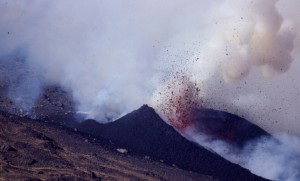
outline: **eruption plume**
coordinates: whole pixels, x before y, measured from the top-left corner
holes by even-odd
[[[257,151],[240,155],[254,155],[251,163],[245,162],[246,157],[238,161],[235,156],[217,150],[232,150],[231,146],[219,140],[209,144],[205,135],[199,136],[198,131],[193,130],[197,122],[194,111],[203,107],[232,113],[251,121],[272,133],[281,132],[299,134],[300,81],[299,76],[300,69],[299,52],[300,43],[298,34],[300,26],[298,9],[300,2],[296,0],[224,0],[220,1],[176,0],[161,1],[157,0],[143,1],[129,0],[125,2],[113,0],[75,2],[70,0],[37,1],[33,0],[7,1],[3,0],[0,3],[0,62],[1,82],[8,86],[7,95],[23,108],[33,111],[33,106],[44,85],[58,84],[72,94],[77,110],[86,113],[86,118],[94,118],[102,122],[112,121],[145,103],[149,103],[168,122],[192,140],[208,147],[230,160],[245,166],[254,172],[276,180],[299,180],[299,165],[292,161],[284,162],[291,159],[299,161],[297,154],[299,148],[282,147],[282,145],[290,145],[287,136],[280,137],[283,143],[278,144],[272,140],[264,141],[260,140],[248,144]],[[260,174],[259,157],[268,155],[270,159],[269,164],[277,165],[275,170]],[[271,154],[277,154],[280,161],[271,158]],[[263,143],[269,146],[263,149]],[[292,140],[298,140],[296,135]]]
[[[160,110],[163,116],[167,116],[166,119],[172,126],[181,131],[185,130],[185,129],[191,125],[193,125],[196,120],[194,116],[194,110],[201,106],[201,100],[198,99],[199,88],[196,88],[196,83],[190,82],[188,77],[180,74],[181,73],[177,72],[168,84],[166,88],[162,90],[158,93],[161,97],[160,96],[158,100],[162,102],[156,102],[157,106],[157,110]]]

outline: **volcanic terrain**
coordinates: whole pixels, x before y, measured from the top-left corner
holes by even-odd
[[[173,128],[161,119],[152,108],[146,105],[114,122],[106,124],[101,124],[94,120],[87,120],[80,123],[75,120],[78,115],[74,110],[71,97],[59,87],[47,87],[34,106],[30,111],[21,109],[5,95],[5,86],[2,86],[0,98],[1,104],[1,164],[1,180],[33,180],[31,179],[50,180],[166,180],[218,180],[222,181],[259,180],[267,180],[253,174],[247,170],[226,160],[214,153],[186,139]],[[246,139],[269,134],[245,120],[241,120],[237,122],[250,128],[245,136],[233,129],[233,143],[240,143],[240,139],[234,140],[240,136]],[[226,120],[233,123],[228,127],[224,127],[220,124],[219,130],[235,128],[234,115],[230,115]],[[206,129],[215,135],[221,138],[218,131],[214,129]],[[214,118],[214,111],[210,110],[206,117],[210,119]],[[122,154],[116,151],[119,148],[126,149],[129,153]]]
[[[7,180],[77,180],[132,180],[176,180],[180,181],[185,180],[214,181],[211,177],[183,170],[176,167],[172,167],[160,162],[155,162],[150,159],[135,156],[128,153],[118,153],[123,149],[119,149],[105,140],[100,140],[81,133],[75,130],[41,120],[33,120],[12,115],[4,112],[0,112],[0,180],[6,181]]]
[[[170,165],[175,165],[185,170],[189,170],[206,175],[210,175],[219,180],[230,181],[242,181],[267,180],[254,175],[247,170],[226,160],[214,153],[204,148],[189,141],[181,135],[172,127],[163,121],[150,106],[145,105],[138,109],[114,122],[106,124],[102,124],[98,123],[94,120],[87,120],[76,126],[80,131],[88,133],[100,138],[108,139],[115,144],[126,148],[131,152],[141,156],[146,155],[155,160],[159,160]],[[256,136],[252,135],[256,133],[258,137],[267,133],[248,122],[241,124],[251,129],[246,134],[246,136],[242,136],[244,140]],[[238,135],[235,135],[234,142]],[[230,131],[236,131],[235,129]]]

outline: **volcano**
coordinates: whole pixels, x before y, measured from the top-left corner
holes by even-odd
[[[152,107],[145,105],[140,108],[111,123],[101,124],[93,120],[87,120],[76,126],[78,130],[91,134],[96,137],[109,140],[116,145],[126,148],[133,154],[141,156],[146,156],[170,165],[175,165],[181,169],[188,170],[202,174],[209,175],[219,180],[226,181],[238,181],[242,180],[246,181],[263,180],[267,180],[253,174],[249,171],[239,166],[228,161],[216,154],[190,141],[185,138],[171,126],[162,120]],[[217,120],[220,120],[218,116],[216,117],[213,110],[203,109],[197,113],[197,117],[202,119],[206,115],[211,122],[205,126],[200,126],[201,121],[197,125],[200,130],[205,130],[213,135],[229,140],[235,144],[241,144],[250,139],[269,134],[258,127],[250,123],[243,119],[238,119],[234,115],[222,113],[222,119],[219,123]],[[230,136],[225,136],[221,133],[224,131],[226,132],[231,131]],[[241,125],[241,130],[236,129]],[[244,131],[249,129],[244,136]],[[217,124],[216,128],[212,124]],[[226,124],[228,121],[230,124]]]
[[[160,118],[153,108],[145,105],[138,109],[111,123],[101,124],[94,120],[87,120],[79,123],[74,120],[71,103],[66,93],[57,88],[49,88],[41,97],[36,106],[35,115],[31,116],[23,115],[4,95],[0,96],[2,104],[0,135],[1,147],[1,174],[2,178],[31,179],[35,178],[72,179],[82,179],[95,180],[119,177],[126,179],[137,179],[146,176],[150,179],[181,180],[219,180],[223,181],[248,180],[267,180],[253,174],[247,170],[190,141],[180,134],[184,133],[168,124]],[[215,139],[222,139],[234,145],[243,145],[246,141],[270,134],[243,119],[228,113],[207,109],[200,109],[195,115],[196,121],[191,122],[198,132],[204,132]],[[118,167],[111,172],[110,162],[104,162],[106,155],[101,156],[105,151],[104,147],[108,149],[109,157],[119,160],[121,164],[114,162]],[[123,161],[135,168],[142,168],[131,175],[126,174],[128,170],[121,169]],[[167,172],[171,174],[163,175],[164,170],[158,171],[163,167],[159,166],[143,167],[148,161],[155,162],[168,167]],[[117,148],[127,149],[128,153],[122,157],[115,155]],[[88,155],[93,155],[87,160],[78,159]],[[84,161],[85,166],[74,169]],[[133,161],[127,160],[128,156],[132,157]],[[13,113],[20,116],[15,116],[8,113]],[[187,174],[187,172],[192,171],[192,175]],[[37,118],[33,120],[25,117]],[[33,149],[35,154],[31,154]],[[145,172],[141,170],[149,170]]]

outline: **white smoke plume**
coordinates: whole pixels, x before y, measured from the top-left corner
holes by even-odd
[[[186,76],[201,89],[200,96],[204,107],[231,112],[254,122],[270,132],[289,132],[297,135],[300,129],[299,124],[300,114],[296,112],[300,102],[299,92],[300,88],[299,75],[300,66],[299,55],[299,22],[296,17],[300,14],[293,8],[299,4],[295,1],[213,1],[203,14],[198,24],[180,31],[177,36],[168,42],[168,50],[165,59],[172,60],[170,68],[174,73],[170,77],[179,72]],[[164,84],[155,92],[154,106],[161,105],[167,98],[158,94],[165,89]],[[180,46],[177,42],[183,42]],[[199,29],[195,32],[197,25]]]
[[[140,2],[133,0],[125,3],[117,0],[96,2],[91,0],[86,2],[56,1],[35,1],[31,0],[11,1],[2,0],[0,5],[1,37],[0,52],[2,57],[16,53],[24,58],[29,67],[34,67],[42,78],[30,81],[35,85],[35,91],[26,91],[32,94],[32,99],[38,97],[40,88],[37,87],[48,82],[60,84],[67,89],[71,91],[80,111],[89,113],[88,117],[100,120],[113,119],[145,103],[149,103],[153,93],[163,79],[167,79],[169,73],[174,73],[178,69],[186,73],[201,86],[206,106],[235,113],[253,121],[270,131],[276,130],[296,132],[300,129],[297,125],[299,117],[296,110],[300,100],[299,95],[299,81],[297,76],[300,66],[297,60],[297,50],[299,46],[297,12],[297,1],[293,0],[285,1],[245,1],[241,2],[236,0],[218,1],[191,1],[187,2],[182,0],[161,2],[156,0],[145,2]],[[24,86],[18,85],[11,88],[17,93],[21,95]],[[263,78],[286,72],[270,80]],[[20,97],[13,93],[11,97]],[[265,117],[265,111],[270,115]]]
[[[206,135],[198,134],[193,133],[192,128],[184,133],[193,141],[205,147],[222,156],[231,162],[236,163],[248,169],[253,173],[272,180],[285,181],[296,181],[300,179],[300,172],[299,170],[300,166],[299,137],[285,134],[279,134],[275,135],[276,139],[267,137],[259,138],[259,139],[250,141],[247,145],[240,149],[235,148],[225,142],[219,140],[211,141]],[[293,141],[293,144],[290,142]],[[297,145],[296,147],[294,143]]]
[[[16,54],[16,58],[22,55],[29,66],[39,67],[40,76],[44,76],[47,83],[57,83],[71,91],[80,111],[88,113],[88,117],[104,121],[113,119],[138,107],[148,101],[154,89],[157,60],[157,53],[160,42],[168,38],[167,29],[168,17],[171,17],[179,3],[167,3],[158,8],[154,5],[159,1],[150,3],[131,1],[126,2],[116,1],[88,1],[75,3],[71,1],[34,1],[1,1],[0,7],[1,35],[0,52],[3,58],[21,49],[21,55]],[[38,97],[38,91],[31,90],[32,98]],[[7,62],[12,64],[15,57]],[[36,80],[31,84],[40,84]],[[15,91],[21,95],[23,91]],[[17,68],[14,72],[18,72]]]
[[[299,76],[300,68],[299,13],[298,9],[300,2],[296,0],[205,0],[201,1],[195,0],[153,0],[145,1],[129,0],[125,1],[117,0],[88,0],[84,1],[60,0],[45,1],[29,0],[16,1],[0,0],[0,48],[1,78],[9,83],[8,95],[18,103],[28,107],[34,103],[44,85],[51,84],[58,84],[72,93],[78,111],[88,113],[87,117],[103,121],[112,120],[146,103],[151,104],[159,113],[164,114],[159,108],[169,96],[162,94],[165,85],[170,85],[174,75],[181,74],[185,76],[201,90],[196,98],[201,101],[201,106],[230,112],[252,121],[272,133],[279,132],[299,134],[300,81]],[[28,71],[23,68],[13,67],[19,61]],[[278,162],[278,168],[285,166]],[[173,84],[172,89],[179,91]]]

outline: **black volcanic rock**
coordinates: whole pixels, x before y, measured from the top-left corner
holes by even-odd
[[[126,180],[177,181],[189,180],[192,181],[217,181],[206,175],[202,175],[195,173],[191,173],[187,171],[172,167],[160,162],[153,162],[152,160],[139,157],[126,153],[122,154],[116,151],[117,147],[112,147],[109,149],[103,146],[102,140],[90,137],[87,135],[61,125],[51,123],[44,120],[33,120],[12,115],[0,111],[0,180],[6,181],[25,180],[42,180],[93,181],[105,181]]]
[[[209,136],[213,140],[220,140],[224,141],[229,144],[241,148],[246,145],[249,141],[258,139],[262,137],[271,137],[271,135],[259,127],[240,117],[233,114],[221,111],[218,111],[210,109],[201,108],[201,109],[195,111],[196,119],[195,127],[199,132],[204,133]]]
[[[166,163],[171,165],[174,164],[183,169],[192,171],[203,174],[212,176],[222,181],[246,181],[267,180],[253,174],[249,171],[224,159],[216,154],[209,151],[189,141],[177,132],[174,128],[167,124],[153,111],[155,110],[145,105],[114,122],[106,124],[100,124],[93,120],[88,120],[77,126],[79,130],[93,135],[100,138],[104,138],[110,140],[117,145],[123,147],[136,154],[143,156],[148,156],[153,159],[158,160],[162,160]]]

